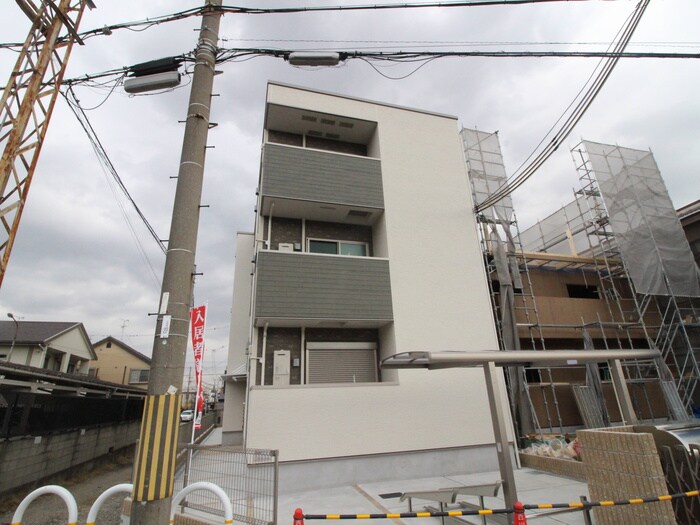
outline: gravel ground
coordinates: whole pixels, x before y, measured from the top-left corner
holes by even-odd
[[[78,523],[85,523],[90,508],[99,495],[108,488],[121,483],[130,482],[132,467],[130,461],[122,460],[101,465],[90,471],[59,481],[41,484],[54,484],[62,486],[71,492],[76,500],[79,512]],[[62,500],[54,495],[45,495],[35,499],[28,508],[22,520],[22,525],[66,525],[68,515],[66,507]],[[107,500],[102,506],[98,516],[100,525],[120,525],[121,506],[125,495],[117,494]],[[19,503],[32,490],[26,489],[0,501],[0,525],[10,524],[14,513]]]

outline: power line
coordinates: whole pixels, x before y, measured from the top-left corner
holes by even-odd
[[[238,14],[261,15],[305,13],[341,11],[353,11],[440,8],[478,7],[567,2],[588,2],[594,0],[464,0],[462,1],[403,3],[394,3],[367,5],[348,5],[270,8],[231,6],[209,6],[197,7],[177,12],[135,21],[113,24],[79,33],[79,37],[84,40],[97,36],[111,35],[115,31],[122,29],[134,31],[144,31],[150,28],[164,23],[182,20],[207,13],[218,12],[225,14]],[[0,48],[11,48],[22,47],[23,43],[6,43],[0,44]]]
[[[512,176],[488,198],[475,206],[475,212],[479,212],[490,207],[509,195],[531,177],[558,148],[561,143],[565,140],[593,102],[612,72],[626,46],[630,40],[644,13],[650,0],[641,0],[637,5],[632,15],[624,26],[621,37],[614,46],[613,54],[603,62],[598,74],[567,119],[544,148],[529,165]]]
[[[131,196],[117,172],[95,132],[93,128],[79,104],[71,88],[67,88],[71,98],[64,92],[61,93],[68,103],[69,107],[85,132],[97,157],[101,161],[100,165],[107,176],[107,172],[110,174],[124,194],[125,194],[151,234],[156,240],[163,251],[165,247]],[[109,183],[110,188],[114,194],[115,199],[137,248],[137,250],[149,269],[150,274],[157,289],[159,288],[159,279],[135,231],[121,202],[115,192],[111,183]],[[108,183],[111,181],[107,178]]]

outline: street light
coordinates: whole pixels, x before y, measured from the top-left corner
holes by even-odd
[[[7,317],[8,317],[14,321],[15,325],[15,330],[10,349],[6,359],[8,363],[9,362],[12,355],[17,337],[18,336],[19,322],[11,312],[7,312]]]

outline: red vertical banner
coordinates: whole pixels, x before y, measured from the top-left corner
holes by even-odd
[[[206,305],[191,308],[190,313],[190,320],[192,344],[194,355],[195,376],[196,384],[195,409],[194,428],[197,429],[201,428],[201,418],[204,406],[202,364],[205,341],[204,335],[205,331]]]

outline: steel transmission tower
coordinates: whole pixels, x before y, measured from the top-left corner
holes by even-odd
[[[38,6],[31,0],[15,0],[21,9],[32,20],[32,25],[3,93],[0,105],[0,189],[0,286],[3,280],[29,189],[72,47],[75,41],[82,42],[77,32],[85,7],[95,8],[92,0],[42,0]]]

